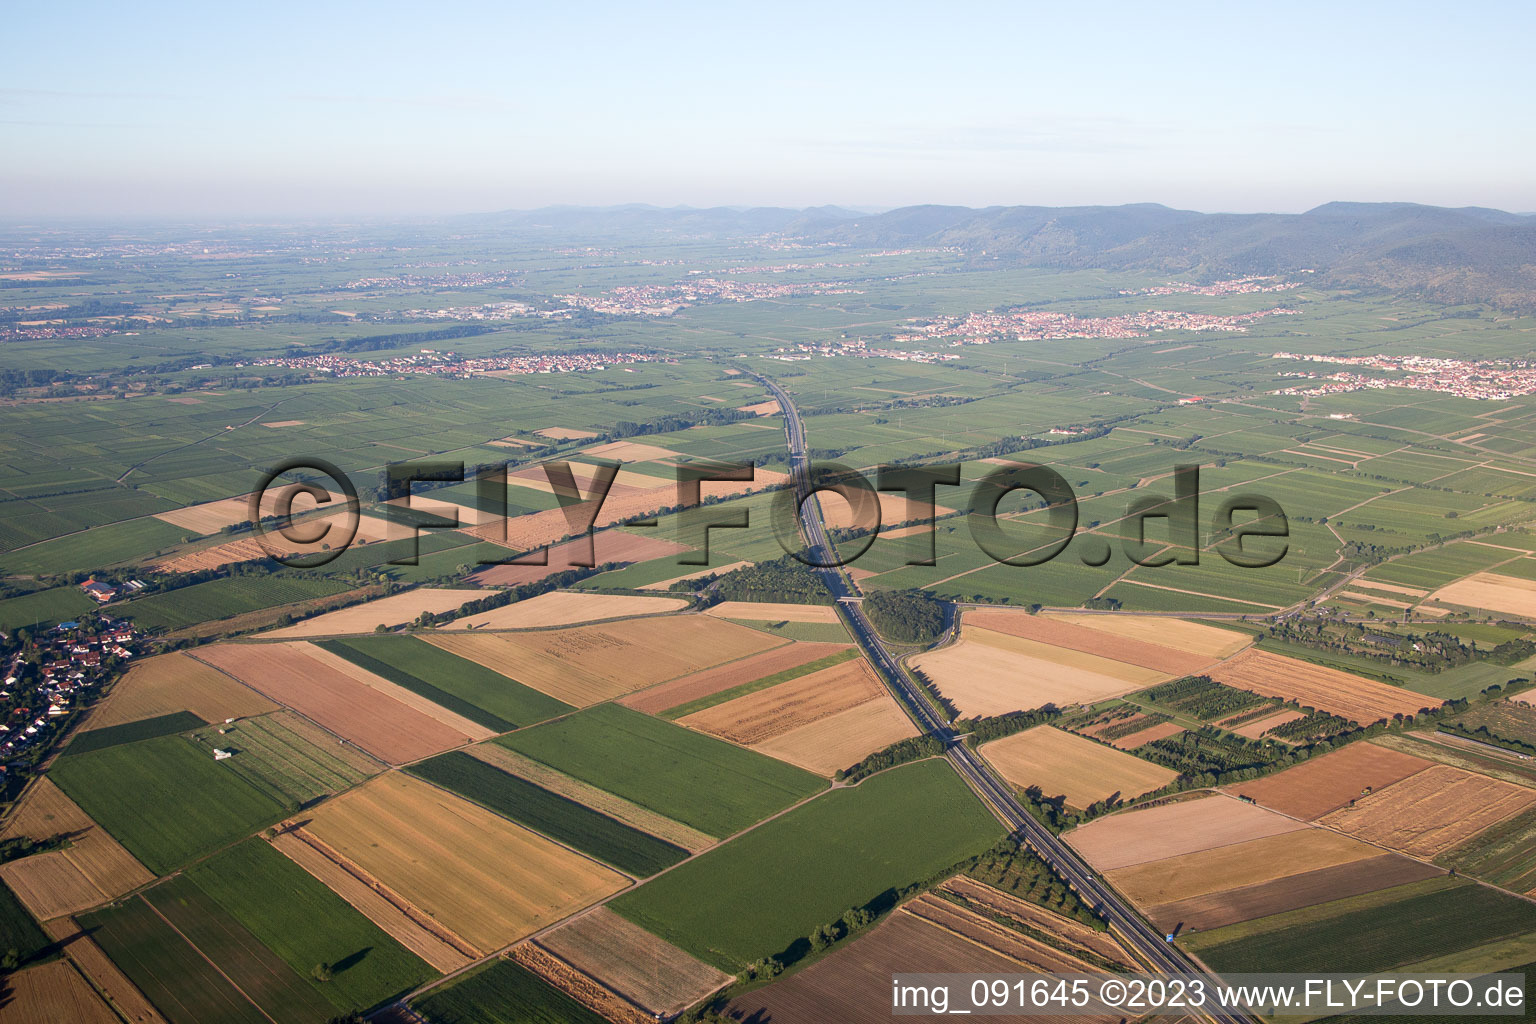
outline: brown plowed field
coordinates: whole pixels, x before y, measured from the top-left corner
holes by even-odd
[[[741,601],[725,601],[706,609],[706,614],[719,618],[738,619],[752,621],[777,621],[823,623],[836,623],[838,619],[835,609],[829,605],[818,605]]]
[[[1377,856],[1382,851],[1363,842],[1323,829],[1304,829],[1113,870],[1105,876],[1139,905],[1160,904],[1262,882],[1298,873]]]
[[[537,581],[572,568],[572,557],[586,557],[585,541],[579,539],[550,547],[546,565],[522,564],[493,565],[480,570],[468,577],[469,581],[488,586],[514,586]],[[642,562],[688,551],[685,545],[618,530],[605,530],[595,534],[593,540],[594,564]]]
[[[1442,869],[1394,854],[1384,854],[1145,908],[1144,913],[1160,930],[1171,931],[1182,924],[1184,931],[1207,930],[1425,879],[1444,873]]]
[[[755,744],[880,697],[884,690],[866,661],[856,658],[702,710],[678,719],[681,724],[717,735],[743,745]]]
[[[294,638],[373,633],[377,625],[395,626],[411,622],[424,611],[436,614],[455,610],[468,601],[486,597],[484,591],[473,589],[434,589],[420,588],[374,601],[329,612],[287,627],[262,634],[263,638]]]
[[[628,878],[475,805],[401,773],[389,773],[317,807],[304,827],[350,862],[484,952],[501,948],[630,884]]]
[[[848,649],[847,643],[788,643],[778,648],[699,672],[619,698],[620,704],[650,714],[655,714],[712,694],[760,679]]]
[[[273,838],[272,846],[325,885],[402,945],[441,973],[449,973],[472,962],[473,958],[456,947],[450,939],[433,931],[426,923],[415,920],[399,898],[381,893],[295,833],[286,831]]]
[[[170,653],[136,662],[113,687],[108,698],[88,715],[84,729],[93,729],[160,716],[186,710],[213,724],[227,719],[259,715],[278,709],[276,704],[226,675],[182,653]]]
[[[700,615],[623,620],[605,624],[520,633],[436,632],[422,636],[432,643],[572,705],[585,706],[617,697],[638,689],[784,645],[783,640],[746,627]]]
[[[1305,824],[1227,796],[1218,795],[1105,816],[1064,834],[1066,841],[1096,869],[1103,872],[1151,861],[1164,859],[1306,828]]]
[[[653,1014],[673,1016],[730,981],[731,977],[603,907],[599,907],[541,936],[536,944]]]
[[[753,749],[824,776],[830,776],[838,770],[848,768],[869,754],[898,740],[917,735],[916,728],[887,692],[875,699],[756,744]]]
[[[980,627],[1077,651],[1084,652],[1177,676],[1197,674],[1215,659],[1208,656],[1118,635],[1057,618],[1030,614],[1024,611],[972,608],[964,612],[963,621]]]
[[[1136,970],[1135,962],[1111,933],[1097,931],[1076,921],[1051,912],[961,874],[946,882],[944,888],[992,911],[1003,914],[1040,931],[1055,935],[1077,946],[1124,965],[1127,970]]]
[[[120,1019],[108,1006],[71,963],[61,960],[9,974],[5,979],[6,995],[0,1002],[0,1024],[120,1024]]]
[[[982,745],[979,750],[1011,784],[1021,789],[1037,784],[1047,796],[1064,795],[1069,806],[1081,809],[1116,795],[1127,800],[1161,787],[1177,778],[1178,773],[1089,739],[1049,726],[1039,726]]]
[[[44,923],[43,928],[62,948],[94,985],[108,996],[119,1013],[132,1024],[166,1024],[165,1019],[117,967],[99,946],[83,932],[72,918],[62,918]]]
[[[524,629],[556,626],[633,616],[651,615],[677,611],[688,606],[688,601],[682,598],[646,597],[561,591],[554,591],[483,613],[474,614],[454,621],[443,628],[449,630],[484,629]]]
[[[1242,633],[1170,617],[1109,614],[1100,615],[1079,613],[1048,613],[1046,617],[1108,634],[1214,659],[1229,657],[1251,644],[1252,638]]]
[[[104,903],[151,881],[155,877],[45,776],[32,783],[1,833],[0,838],[25,837],[42,841],[63,834],[71,837],[71,846],[0,864],[0,875],[37,919],[45,921]]]
[[[1413,715],[1427,707],[1438,707],[1444,701],[1359,676],[1261,650],[1248,650],[1211,669],[1208,674],[1221,683],[1267,696],[1282,698],[1366,724],[1398,714]]]
[[[1366,742],[1355,742],[1339,750],[1263,778],[1226,787],[1231,791],[1255,799],[1261,804],[1295,817],[1314,820],[1362,796],[1369,789],[1378,790],[1408,777],[1431,766],[1433,762]]]
[[[478,744],[466,749],[466,753],[511,774],[525,779],[537,785],[695,853],[719,842],[713,837],[570,776],[498,744]]]
[[[787,1022],[834,1021],[844,1024],[890,1024],[892,975],[916,970],[938,973],[1018,974],[1018,964],[909,914],[897,913],[838,952],[785,979],[736,997],[726,1007],[729,1020]],[[1109,1024],[1123,1019],[1117,1016],[1029,1017],[1031,1022],[1070,1021],[1079,1024]],[[904,1020],[936,1020],[949,1018],[914,1016]]]
[[[197,658],[233,676],[330,731],[351,741],[385,762],[396,764],[417,760],[466,743],[470,738],[376,690],[305,655],[297,644],[230,644],[200,648]]]
[[[1148,686],[1166,679],[1165,674],[972,626],[963,626],[958,643],[916,656],[910,662],[967,716],[995,715],[1017,710],[1030,710],[1051,702],[1060,706],[1094,702]]]
[[[510,950],[508,957],[555,989],[565,994],[595,1014],[615,1024],[654,1024],[655,1018],[647,1014],[596,980],[580,971],[536,944],[529,941]],[[416,1018],[411,1024],[419,1024],[420,1019]]]
[[[1154,741],[1171,737],[1183,732],[1184,728],[1175,722],[1160,722],[1109,742],[1117,749],[1129,751]]]
[[[1536,804],[1536,791],[1445,765],[1434,765],[1320,819],[1320,823],[1376,844],[1427,860],[1465,841],[1490,826]]]
[[[296,642],[281,646],[291,647],[319,664],[355,680],[475,741],[486,739],[498,734],[496,730],[485,727],[418,694],[381,677],[321,647],[308,643]]]

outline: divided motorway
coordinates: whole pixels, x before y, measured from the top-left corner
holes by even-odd
[[[838,567],[819,569],[827,587],[836,598],[857,641],[893,692],[923,729],[945,743],[947,757],[970,787],[1017,836],[1021,837],[1091,905],[1097,908],[1125,942],[1155,969],[1168,973],[1204,973],[1110,890],[1072,850],[1026,811],[1007,784],[1000,780],[978,754],[963,743],[933,709],[875,631],[856,600],[842,600],[860,596],[856,586]],[[803,423],[788,393],[773,380],[753,374],[774,396],[784,413],[793,478],[798,495],[802,497],[801,527],[811,559],[818,562],[830,561],[831,547],[827,540],[818,500],[803,500],[809,488],[809,463]],[[1206,1016],[1220,1024],[1248,1024],[1259,1019],[1245,1014],[1210,1011]]]

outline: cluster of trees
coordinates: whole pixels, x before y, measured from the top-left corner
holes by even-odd
[[[946,628],[948,620],[946,605],[926,592],[918,590],[877,591],[869,595],[863,603],[863,609],[876,629],[886,638],[898,643],[927,644],[937,640]]]
[[[976,859],[966,872],[972,878],[1078,921],[1100,931],[1107,930],[1107,923],[1043,860],[1026,846],[1011,839],[1005,839]]]
[[[904,763],[943,754],[944,744],[935,737],[926,734],[900,740],[870,754],[849,768],[837,771],[834,777],[839,781],[855,783],[875,773]]]
[[[721,600],[772,602],[830,605],[834,600],[818,572],[791,556],[787,555],[772,561],[762,562],[713,578],[712,593]],[[707,581],[691,580],[673,588],[694,589],[702,585],[707,585]]]
[[[957,730],[967,733],[967,741],[972,747],[1017,733],[1041,724],[1046,724],[1060,717],[1061,712],[1055,705],[1049,703],[1030,711],[1015,711],[996,716],[971,718],[960,721],[956,726]]]

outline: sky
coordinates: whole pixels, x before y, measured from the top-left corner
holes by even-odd
[[[420,216],[570,204],[847,206],[871,210],[919,203],[1068,205],[1152,202],[1205,211],[1297,212],[1331,200],[1419,202],[1536,211],[1535,3],[1001,4],[637,4],[397,3],[137,4],[58,1],[9,5],[0,21],[0,218]]]

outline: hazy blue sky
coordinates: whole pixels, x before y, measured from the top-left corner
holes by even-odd
[[[1301,210],[1331,199],[1403,200],[1536,211],[1535,4],[787,4],[610,5],[414,4],[130,4],[10,2],[0,20],[0,215],[438,213],[573,203],[853,205],[1161,202],[1200,210]]]

